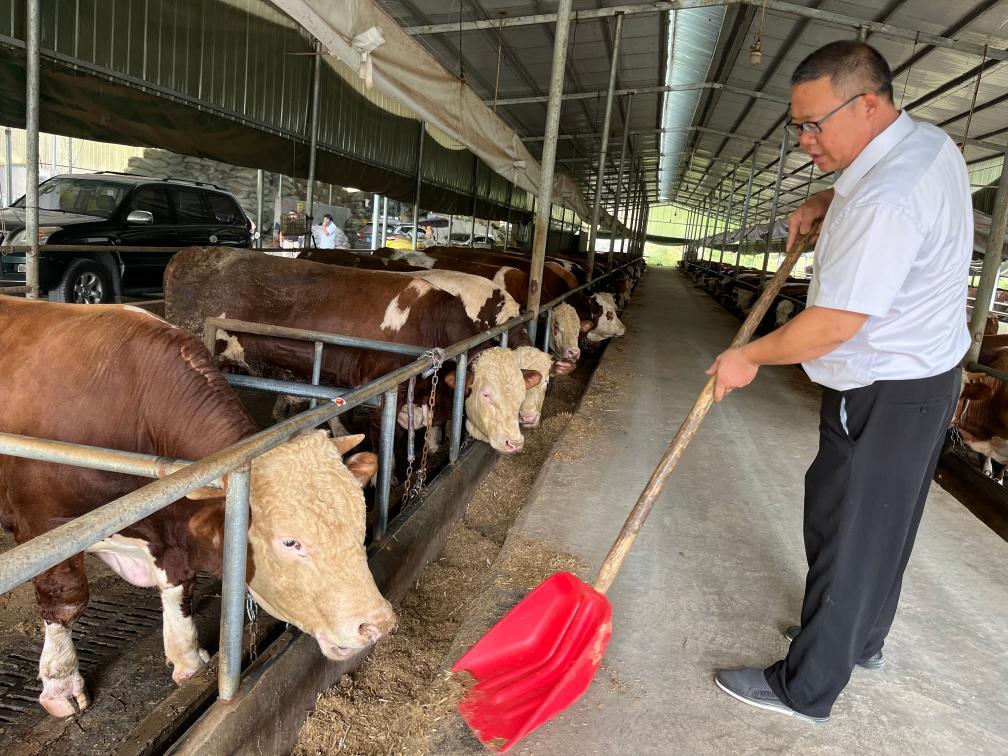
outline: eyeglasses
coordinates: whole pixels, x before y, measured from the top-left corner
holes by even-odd
[[[785,126],[789,134],[799,139],[803,132],[814,136],[822,133],[822,124],[835,114],[853,102],[868,93],[863,92],[853,96],[831,111],[817,121],[809,121],[798,123],[788,122]]]

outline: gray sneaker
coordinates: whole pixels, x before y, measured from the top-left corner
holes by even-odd
[[[758,668],[744,668],[736,670],[722,670],[717,672],[715,680],[717,686],[734,698],[755,707],[791,716],[818,724],[829,722],[829,717],[812,717],[793,710],[779,699],[767,682],[763,670]]]
[[[858,666],[868,669],[879,669],[885,666],[885,659],[881,650],[873,655],[857,661]],[[791,642],[797,637],[801,630],[800,625],[793,625],[785,629],[784,634],[788,641]]]

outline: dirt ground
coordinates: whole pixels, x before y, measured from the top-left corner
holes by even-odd
[[[511,552],[500,573],[492,577],[492,567],[545,459],[551,454],[554,443],[569,423],[600,355],[585,355],[572,375],[555,379],[548,390],[541,427],[527,432],[525,448],[517,455],[501,456],[475,494],[462,521],[455,526],[439,559],[427,566],[416,585],[396,608],[399,618],[398,630],[379,644],[358,672],[348,675],[319,697],[315,710],[308,717],[294,751],[297,756],[320,756],[324,754],[426,754],[430,749],[428,738],[439,721],[449,714],[464,690],[463,683],[442,673],[442,664],[464,618],[479,606],[488,580],[505,581],[525,591],[556,570],[578,568],[572,558],[539,543],[523,543]]]

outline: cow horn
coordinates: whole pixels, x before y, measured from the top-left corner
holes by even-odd
[[[358,445],[364,440],[365,436],[364,434],[356,434],[352,435],[338,437],[333,439],[333,443],[341,455],[352,449]]]

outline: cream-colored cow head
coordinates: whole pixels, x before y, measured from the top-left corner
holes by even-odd
[[[579,337],[585,330],[574,307],[564,302],[553,308],[552,328],[550,344],[550,352],[558,358],[576,361],[580,358]],[[591,327],[590,321],[583,321]]]
[[[514,354],[510,350],[494,347],[483,352],[473,361],[466,377],[466,429],[475,439],[489,443],[495,450],[505,453],[517,452],[522,448],[524,441],[519,425],[519,411],[528,389],[540,383],[543,377],[538,371],[520,369]],[[453,389],[457,376],[453,371],[445,376],[445,384]]]
[[[362,488],[377,469],[377,457],[370,453],[358,453],[343,460],[341,455],[361,442],[363,435],[333,439],[319,431],[295,438],[254,460],[251,469],[248,587],[256,601],[273,616],[294,625],[315,637],[323,653],[330,659],[345,659],[390,632],[396,623],[392,608],[380,593],[369,570],[364,547],[365,529],[365,505]]]
[[[539,425],[543,406],[550,377],[558,372],[550,355],[532,346],[524,346],[512,350],[520,369],[535,371],[541,375],[542,379],[538,384],[527,389],[519,411],[519,423],[524,428],[534,428]]]
[[[591,296],[601,308],[602,312],[598,320],[598,325],[587,334],[587,341],[597,343],[609,338],[625,335],[625,326],[620,320],[612,293],[596,293]]]

